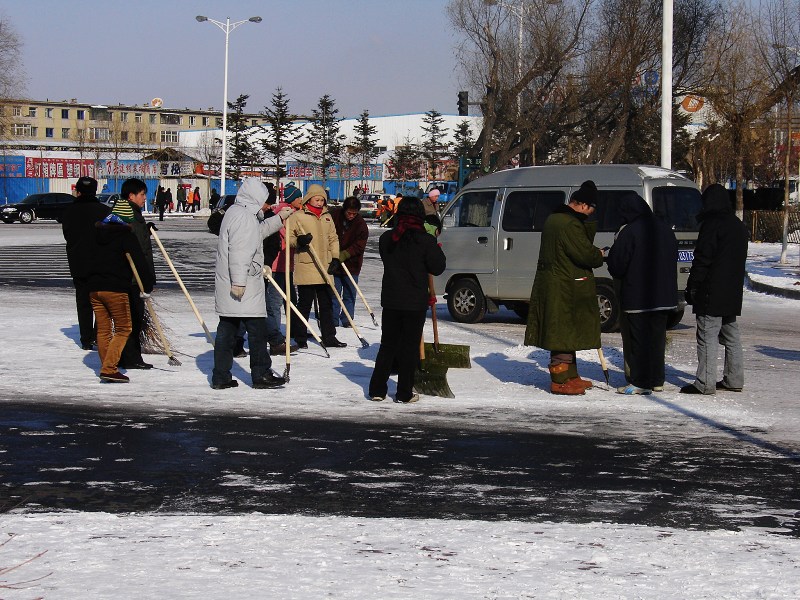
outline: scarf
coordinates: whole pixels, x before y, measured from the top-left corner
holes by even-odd
[[[323,210],[324,206],[318,207],[314,207],[307,203],[305,206],[306,210],[307,210],[313,214],[318,218],[320,218]]]
[[[397,243],[407,231],[411,230],[424,231],[424,222],[420,217],[413,215],[398,215],[398,223],[392,234],[392,238],[393,242]]]

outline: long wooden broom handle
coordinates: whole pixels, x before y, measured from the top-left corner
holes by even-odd
[[[437,352],[439,351],[439,346],[438,323],[436,311],[436,304],[434,303],[431,307],[431,312],[433,329],[434,341],[434,347]],[[433,276],[430,274],[428,274],[429,292],[431,297],[435,299],[436,295],[434,285]]]

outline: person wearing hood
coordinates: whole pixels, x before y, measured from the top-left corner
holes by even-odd
[[[148,268],[145,257],[131,227],[134,220],[133,214],[126,211],[120,214],[114,212],[95,224],[94,249],[88,265],[88,283],[91,305],[97,320],[97,340],[101,366],[99,376],[102,381],[114,383],[128,383],[128,376],[119,372],[119,362],[126,343],[133,330],[129,300],[130,283],[134,276],[126,255],[130,256],[140,276],[145,294],[152,292],[155,280]]]
[[[603,252],[593,244],[597,223],[586,220],[596,209],[598,193],[593,181],[587,180],[573,193],[568,204],[557,207],[545,222],[541,238],[538,263],[532,290],[524,344],[550,350],[549,372],[551,377],[550,391],[554,394],[581,395],[593,384],[579,377],[576,362],[576,350],[600,348],[600,321],[593,268],[603,265]]]
[[[702,193],[702,209],[698,217],[700,228],[686,291],[686,302],[692,306],[696,319],[696,331],[698,366],[695,381],[681,388],[681,393],[711,395],[718,390],[741,391],[744,384],[744,368],[740,332],[736,318],[741,312],[748,242],[747,229],[735,214],[726,189],[718,184],[713,184]],[[719,343],[725,347],[723,377],[717,382],[717,358]]]
[[[621,309],[621,328],[627,385],[616,389],[620,394],[646,394],[663,389],[665,378],[665,355],[667,322],[670,311],[677,308],[677,262],[678,245],[676,237],[668,224],[655,216],[646,201],[635,192],[628,192],[620,198],[618,210],[623,223],[607,256],[608,271],[619,283]]]
[[[76,302],[80,341],[83,350],[91,350],[96,339],[92,305],[90,301],[88,285],[88,267],[94,251],[93,241],[95,234],[94,227],[96,223],[106,217],[111,211],[110,207],[102,203],[96,197],[98,181],[90,177],[81,177],[75,184],[76,199],[64,212],[62,218],[62,230],[65,241],[69,268],[75,289]]]
[[[249,341],[252,384],[255,389],[275,388],[285,384],[285,379],[272,373],[267,337],[263,241],[267,237],[279,231],[284,221],[293,211],[285,207],[277,215],[264,219],[262,209],[268,197],[268,190],[259,178],[244,178],[233,205],[225,213],[220,229],[215,268],[215,309],[220,318],[214,346],[214,364],[211,381],[212,389],[225,389],[239,386],[231,376],[234,354],[235,337],[242,322],[245,326]]]
[[[317,184],[311,184],[303,198],[302,209],[294,213],[286,223],[287,238],[290,247],[296,248],[294,274],[294,279],[298,292],[298,309],[304,318],[308,319],[313,301],[317,300],[322,342],[328,348],[339,348],[348,345],[336,339],[336,330],[333,319],[333,298],[328,276],[339,273],[341,269],[339,240],[332,217],[326,205],[327,196],[324,188]],[[300,349],[307,348],[308,331],[304,324],[298,323],[296,332],[292,324],[293,336]],[[308,248],[312,248],[321,264],[317,266]],[[328,273],[320,271],[324,268]]]

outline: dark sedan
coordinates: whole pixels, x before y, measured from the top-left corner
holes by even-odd
[[[16,221],[26,224],[32,223],[35,219],[53,219],[60,223],[64,210],[76,200],[72,195],[65,193],[57,193],[41,193],[29,195],[19,203],[0,206],[0,219],[7,224]]]

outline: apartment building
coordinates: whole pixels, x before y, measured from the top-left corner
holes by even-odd
[[[22,150],[32,149],[54,151],[85,151],[147,152],[158,149],[179,146],[179,131],[219,130],[222,126],[222,112],[214,110],[180,109],[164,108],[161,100],[155,97],[150,103],[142,105],[118,105],[110,106],[80,103],[75,99],[61,101],[17,99],[0,99],[0,141],[7,150],[17,149]],[[251,126],[265,123],[264,116],[249,113],[246,117]]]

